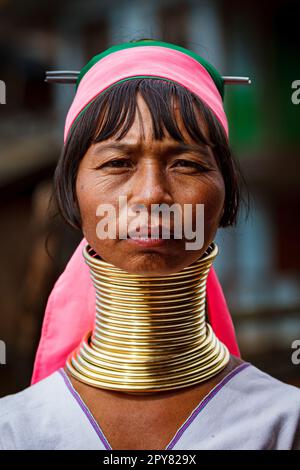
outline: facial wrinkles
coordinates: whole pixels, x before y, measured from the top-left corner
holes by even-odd
[[[118,195],[126,195],[130,204],[166,203],[172,205],[175,201],[181,204],[190,203],[195,204],[205,202],[207,207],[206,216],[210,221],[216,218],[216,207],[220,205],[220,196],[223,186],[223,179],[218,168],[212,151],[208,148],[208,157],[211,171],[185,175],[181,172],[166,172],[169,156],[172,160],[172,155],[164,156],[164,150],[168,144],[180,144],[167,135],[162,141],[153,140],[152,127],[152,119],[146,104],[143,100],[138,99],[138,111],[132,126],[124,138],[117,141],[113,138],[94,145],[88,151],[83,161],[81,177],[85,172],[85,190],[87,197],[90,201],[94,200],[94,204],[105,203],[118,204]],[[133,167],[117,174],[112,171],[98,171],[95,167],[100,164],[115,159],[127,159],[133,162]],[[109,143],[116,144],[140,144],[134,152],[127,154],[121,150],[104,150],[97,155],[97,151]],[[179,124],[186,142],[191,143],[191,139],[184,129],[178,109]],[[178,154],[174,159],[190,159],[190,155]]]
[[[109,202],[117,204],[116,199],[120,194],[127,195],[129,203],[135,203],[147,205],[151,203],[165,203],[170,205],[179,200],[182,204],[196,201],[200,203],[204,202],[198,198],[201,193],[201,199],[206,200],[209,206],[213,206],[218,198],[218,191],[222,185],[223,181],[214,164],[215,171],[210,171],[205,173],[184,175],[179,174],[180,180],[180,188],[178,185],[178,174],[171,173],[168,178],[164,171],[167,161],[166,157],[161,157],[166,146],[171,142],[167,140],[162,142],[152,141],[145,142],[139,141],[139,146],[134,158],[137,169],[133,170],[131,168],[123,173],[119,174],[110,173],[106,174],[100,171],[95,170],[96,164],[88,164],[88,172],[92,174],[92,178],[88,175],[88,183],[86,186],[87,190],[95,192],[102,201],[104,196],[105,202]],[[98,145],[91,151],[90,160],[97,158],[97,165],[99,162],[99,156],[95,157],[96,151],[101,154],[98,149],[102,147]],[[102,157],[104,162],[113,159],[111,155],[108,159],[106,151],[102,152],[107,157]],[[132,140],[127,140],[122,143],[131,144],[137,144]],[[199,184],[201,184],[201,192],[199,193]],[[109,150],[110,155],[113,150]],[[183,155],[178,155],[179,159]],[[206,190],[209,197],[206,196]]]

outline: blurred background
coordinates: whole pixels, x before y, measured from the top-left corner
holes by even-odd
[[[44,83],[44,71],[60,69],[80,70],[91,57],[114,44],[139,38],[152,38],[174,43],[194,50],[210,62],[224,75],[250,76],[252,86],[227,85],[225,107],[229,120],[231,145],[244,173],[250,195],[250,214],[242,209],[237,227],[218,231],[217,241],[221,250],[215,265],[233,317],[243,358],[283,381],[300,386],[300,365],[292,363],[292,342],[300,339],[300,194],[299,190],[300,174],[300,107],[291,103],[292,82],[300,79],[300,37],[299,33],[300,1],[253,2],[198,0],[153,0],[146,2],[139,0],[82,0],[41,2],[36,0],[0,0],[0,78],[6,85],[6,104],[0,104],[0,263],[0,339],[6,344],[6,364],[0,364],[0,396],[16,392],[29,385],[46,302],[53,285],[81,238],[81,234],[68,228],[58,217],[51,201],[52,177],[62,144],[64,120],[74,95],[75,86]]]

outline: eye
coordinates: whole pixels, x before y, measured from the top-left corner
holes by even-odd
[[[191,160],[181,159],[179,159],[174,162],[174,166],[176,166],[180,168],[193,169],[203,172],[205,171],[209,171],[209,168],[207,167],[203,164],[198,163]]]
[[[116,160],[112,160],[106,163],[104,166],[115,167],[113,168],[129,167],[130,165],[130,164],[129,160],[123,159],[114,159]]]
[[[126,158],[121,159],[121,158],[119,159],[113,159],[97,167],[97,169],[106,168],[113,168],[118,169],[123,168],[127,168],[131,167],[131,163],[129,159],[124,159]]]

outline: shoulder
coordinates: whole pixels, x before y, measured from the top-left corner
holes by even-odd
[[[242,419],[242,414],[247,417],[248,422],[253,424],[253,432],[256,428],[258,433],[263,429],[268,429],[271,440],[269,442],[270,448],[300,448],[300,388],[285,383],[277,379],[256,367],[250,363],[244,363],[240,370],[230,382],[228,389],[236,403],[237,415],[241,414],[240,419]]]
[[[64,391],[63,382],[63,378],[58,370],[48,377],[16,394],[9,395],[0,399],[0,449],[8,449],[31,448],[31,443],[39,441],[39,436],[45,434],[47,429],[53,429],[57,428],[57,417],[67,404]]]
[[[48,399],[53,396],[51,392],[55,393],[61,382],[60,374],[57,370],[49,376],[33,385],[32,385],[17,393],[6,396],[0,399],[0,416],[3,420],[4,416],[16,413],[16,411],[29,411],[33,407],[37,407],[41,405],[45,405]]]
[[[276,402],[279,400],[282,404],[282,396],[289,397],[290,401],[288,405],[300,408],[300,388],[286,383],[279,380],[250,363],[234,356],[230,356],[234,366],[232,370],[223,377],[219,386],[222,388],[228,383],[227,389],[228,388],[234,393],[242,399],[246,396],[256,397],[257,403]],[[288,408],[287,403],[284,407]]]
[[[278,401],[280,398],[281,404],[283,396],[287,398],[291,399],[290,403],[285,403],[285,407],[293,406],[300,407],[300,390],[298,387],[290,385],[279,380],[258,368],[252,364],[246,362],[243,368],[244,369],[242,374],[238,374],[240,379],[245,385],[241,388],[249,395],[253,394],[258,397],[264,402]]]

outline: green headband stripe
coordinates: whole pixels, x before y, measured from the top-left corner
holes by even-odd
[[[142,41],[124,43],[117,45],[113,46],[101,53],[93,57],[81,70],[77,79],[76,86],[76,90],[84,75],[99,61],[110,54],[115,52],[129,48],[143,46],[159,46],[164,47],[182,52],[191,57],[201,64],[207,71],[210,75],[214,82],[223,100],[224,98],[224,82],[222,77],[219,73],[213,66],[200,56],[192,51],[179,46],[173,44],[160,41],[150,40],[140,40]],[[131,77],[132,79],[138,77]]]

